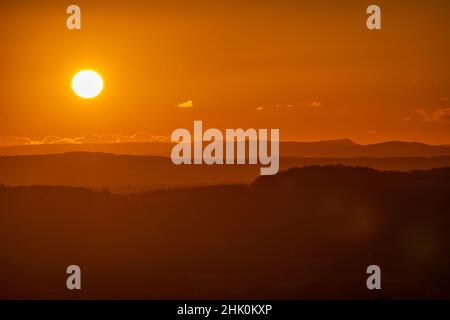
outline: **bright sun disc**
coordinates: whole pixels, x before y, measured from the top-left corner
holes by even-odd
[[[93,98],[100,94],[103,88],[103,81],[101,77],[97,72],[90,70],[84,70],[79,72],[73,77],[72,82],[72,88],[75,93],[79,96],[86,99]]]

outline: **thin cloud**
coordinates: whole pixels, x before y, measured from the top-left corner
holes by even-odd
[[[428,122],[441,122],[450,121],[450,108],[437,109],[437,110],[429,112],[429,111],[419,108],[417,108],[416,111],[420,116],[422,116],[423,121]]]
[[[5,137],[0,137],[0,146],[5,146],[24,145],[28,145],[32,144],[32,140],[28,138],[12,136],[3,136]]]
[[[256,110],[258,111],[262,111],[263,109],[263,107],[257,107]]]
[[[109,134],[98,135],[90,133],[81,137],[74,139],[74,143],[114,143],[119,141],[119,137]]]
[[[33,140],[29,138],[10,136],[0,137],[0,147],[10,146],[31,145],[78,144],[97,144],[114,143],[137,142],[165,142],[169,141],[169,137],[159,135],[155,135],[148,133],[139,132],[130,135],[118,134],[100,134],[88,133],[79,137],[61,137],[54,135],[45,136],[42,140]]]
[[[43,140],[39,141],[33,141],[33,144],[58,144],[69,143],[73,143],[71,138],[62,138],[57,136],[51,135],[50,136],[46,136]]]
[[[169,138],[165,136],[159,135],[155,135],[147,133],[139,132],[137,133],[132,135],[128,138],[128,142],[164,142],[169,141]]]
[[[294,106],[291,104],[284,105],[278,104],[275,106],[277,109],[292,109]]]
[[[193,101],[189,100],[190,101],[183,102],[177,105],[179,106],[176,107],[183,108],[193,108],[194,106]]]
[[[320,108],[321,106],[321,102],[316,101],[312,101],[314,102],[306,103],[307,108],[308,107],[315,108]]]

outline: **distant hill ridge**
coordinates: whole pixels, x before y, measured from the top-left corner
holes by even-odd
[[[311,142],[280,142],[280,156],[311,157],[423,157],[450,156],[450,147],[447,145],[432,145],[416,142],[391,141],[373,144],[364,145],[358,144],[349,139],[339,139],[337,140],[331,140]],[[79,151],[112,153],[117,154],[169,156],[174,144],[167,142],[134,142],[132,143],[114,143],[92,144],[53,144],[10,146],[0,147],[0,155],[20,155],[43,154],[50,154]]]

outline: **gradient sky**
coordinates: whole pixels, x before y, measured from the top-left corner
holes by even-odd
[[[281,140],[313,140],[349,138],[361,143],[395,140],[420,141],[436,144],[450,143],[450,1],[376,1],[382,10],[382,31],[369,31],[366,27],[368,1],[279,0],[151,1],[33,1],[0,2],[0,135],[42,139],[46,136],[77,137],[90,132],[100,134],[108,133],[127,134],[146,132],[168,136],[175,129],[181,127],[192,128],[193,120],[203,120],[204,127],[231,128],[280,128]],[[79,99],[71,90],[71,78],[77,71],[88,68],[93,69],[102,74],[105,84],[104,92],[97,98],[92,100]],[[82,11],[82,30],[66,30],[66,7],[73,3],[79,4]],[[193,107],[183,108],[177,106],[188,101],[193,101]]]

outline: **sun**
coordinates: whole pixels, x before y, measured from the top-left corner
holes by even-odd
[[[95,71],[91,70],[82,70],[75,75],[72,80],[72,88],[75,93],[79,96],[86,99],[94,98],[100,94],[103,88],[103,80],[101,76]]]

